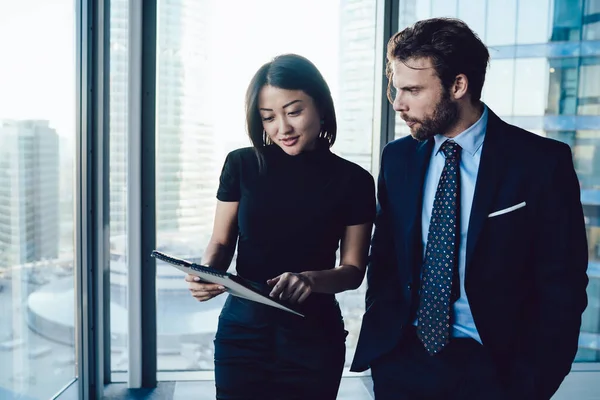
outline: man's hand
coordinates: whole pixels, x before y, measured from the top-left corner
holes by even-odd
[[[227,290],[222,285],[206,283],[196,276],[188,274],[185,279],[186,282],[188,282],[189,289],[193,297],[202,302],[213,298],[221,294]]]

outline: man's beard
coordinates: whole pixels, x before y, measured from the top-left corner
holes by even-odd
[[[458,117],[458,107],[456,103],[451,100],[448,91],[444,90],[442,97],[436,106],[431,117],[427,117],[422,120],[407,120],[410,122],[417,122],[419,125],[417,129],[413,132],[411,130],[411,136],[415,139],[421,142],[428,140],[437,134],[445,134],[449,129],[455,125]]]

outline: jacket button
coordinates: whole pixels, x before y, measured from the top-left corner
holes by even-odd
[[[410,283],[407,284],[407,289],[410,290],[412,289],[412,284]]]

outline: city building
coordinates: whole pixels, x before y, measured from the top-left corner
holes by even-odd
[[[376,2],[368,0],[341,0],[340,7],[339,74],[339,91],[336,105],[339,135],[336,141],[336,148],[341,156],[350,160],[360,165],[367,170],[371,170],[373,120],[374,108],[373,110],[375,77]]]
[[[59,164],[58,135],[49,125],[48,121],[2,121],[0,125],[0,268],[46,259],[58,257],[59,231]]]

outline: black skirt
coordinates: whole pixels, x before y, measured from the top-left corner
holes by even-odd
[[[215,342],[215,379],[218,400],[243,399],[278,399],[313,399],[332,400],[336,398],[345,361],[345,340],[347,333],[344,329],[340,309],[333,296],[325,295],[311,295],[310,309],[305,310],[305,318],[290,313],[233,296],[227,299],[220,316]]]

